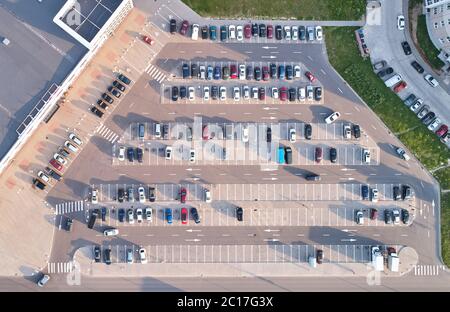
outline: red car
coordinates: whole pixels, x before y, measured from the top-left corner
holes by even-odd
[[[286,101],[287,99],[287,89],[286,87],[282,87],[280,90],[280,100],[282,101]]]
[[[260,87],[259,90],[259,100],[265,100],[265,89],[264,87]]]
[[[147,36],[143,36],[142,38],[144,42],[149,43],[147,44],[152,45],[154,44],[154,40],[151,38]]]
[[[186,220],[188,220],[187,215],[188,213],[186,208],[182,208],[181,211],[181,220],[182,224],[187,224],[188,221]]]
[[[395,85],[393,89],[395,93],[398,93],[407,87],[407,85],[405,81],[401,81],[401,82],[396,85]]]
[[[182,35],[186,35],[187,32],[189,27],[189,22],[186,20],[185,19],[182,23],[180,30],[180,34]]]
[[[263,75],[263,79],[264,81],[268,81],[269,79],[269,70],[268,66],[263,66],[262,69]]]
[[[204,125],[202,131],[202,136],[203,140],[209,140],[208,126],[206,125]]]
[[[444,136],[448,133],[448,126],[444,124],[445,125],[440,126],[440,127],[436,132],[436,133],[439,137],[443,137]]]
[[[316,80],[316,79],[312,73],[308,71],[306,72],[305,73],[306,77],[311,81],[309,82],[315,82]]]
[[[244,37],[247,39],[251,38],[252,35],[251,30],[251,26],[250,24],[246,24],[244,27]]]
[[[377,219],[378,215],[378,213],[377,209],[373,208],[371,208],[370,215],[370,219],[373,220]]]
[[[267,37],[268,39],[272,39],[273,37],[273,26],[271,25],[267,25]]]
[[[233,79],[237,79],[238,77],[237,66],[234,64],[230,66],[230,78]]]
[[[187,192],[186,188],[181,188],[180,193],[180,199],[181,203],[185,203],[186,202]]]
[[[318,164],[319,163],[322,161],[322,156],[323,152],[321,147],[316,147],[315,152],[315,160]]]
[[[60,171],[62,171],[63,167],[64,166],[55,160],[55,159],[51,159],[49,163],[55,168]]]

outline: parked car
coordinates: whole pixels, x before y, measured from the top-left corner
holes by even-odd
[[[393,189],[393,199],[395,200],[399,200],[401,199],[401,195],[399,186],[394,186]]]
[[[314,174],[309,174],[305,176],[305,179],[309,181],[320,181],[321,179],[320,175]]]
[[[311,124],[305,124],[304,132],[305,138],[305,139],[310,140],[311,140],[312,136],[312,128]]]
[[[408,200],[412,198],[413,193],[411,187],[407,185],[403,185],[402,188],[402,199],[404,200]]]
[[[363,149],[362,158],[364,163],[369,164],[370,164],[370,151],[367,149]]]
[[[356,139],[360,138],[361,134],[360,126],[357,124],[353,124],[353,134]]]
[[[172,210],[171,208],[165,208],[164,212],[165,214],[165,218],[168,224],[172,224],[173,223],[173,219]]]
[[[182,35],[186,35],[189,25],[189,22],[186,20],[185,19],[182,23],[180,30],[180,34]]]
[[[435,117],[435,113],[433,112],[428,112],[421,120],[423,124],[427,125],[431,123],[434,119]]]
[[[193,206],[190,210],[190,214],[193,218],[195,223],[197,224],[201,222],[200,217],[196,208],[194,207]]]
[[[393,91],[396,93],[398,93],[406,88],[407,88],[407,83],[404,81],[402,81],[400,82],[394,86]]]
[[[318,264],[322,264],[323,262],[323,250],[319,249],[316,252],[316,260]]]
[[[330,148],[330,160],[332,163],[336,163],[337,161],[337,149],[335,148]]]
[[[382,60],[380,61],[379,61],[373,64],[373,67],[374,71],[378,71],[385,67],[387,65],[386,61]]]
[[[374,208],[371,208],[370,211],[370,219],[372,220],[376,220],[378,216],[378,210]]]
[[[402,209],[401,212],[401,218],[403,223],[406,224],[409,222],[410,216],[410,215],[407,209]]]
[[[183,224],[187,224],[188,222],[188,213],[187,209],[183,207],[184,208],[181,208],[180,216],[181,220],[182,225]]]
[[[371,201],[374,202],[378,202],[378,197],[379,197],[378,193],[379,195],[378,189],[374,188],[373,187],[371,194]]]
[[[358,225],[362,225],[364,224],[364,220],[363,211],[361,210],[357,210],[355,216],[355,220]]]
[[[388,224],[392,224],[393,222],[393,215],[391,210],[389,209],[385,209],[384,212],[385,223]]]
[[[384,78],[384,77],[393,73],[393,69],[392,67],[388,67],[384,69],[379,71],[377,74],[379,78]]]
[[[130,85],[132,81],[126,76],[122,74],[119,74],[118,77],[119,80],[127,85]]]
[[[444,137],[448,132],[448,126],[444,124],[445,125],[441,125],[437,131],[435,133],[440,137]]]
[[[441,123],[441,120],[439,118],[435,118],[428,126],[427,128],[431,131],[433,131],[434,132]]]
[[[307,71],[306,70],[305,75],[309,80],[311,82],[315,82],[316,80],[315,76],[311,73],[312,72]]]
[[[182,187],[180,190],[179,195],[180,201],[181,203],[185,203],[186,201],[187,196],[187,192],[186,188]]]
[[[238,221],[242,222],[243,220],[243,211],[242,207],[236,207],[235,213],[236,211],[236,217]]]
[[[394,223],[395,224],[399,224],[400,222],[400,211],[397,209],[393,209],[392,212]]]
[[[361,191],[362,199],[365,200],[369,200],[369,189],[368,185],[362,185],[361,187]]]
[[[424,68],[416,61],[415,60],[411,62],[412,67],[417,71],[417,72],[422,74],[424,72]]]
[[[176,33],[177,29],[177,23],[175,19],[171,19],[170,22],[170,33],[172,34]]]
[[[315,160],[318,164],[319,163],[322,161],[322,157],[323,153],[322,147],[316,147],[315,150]]]
[[[397,15],[397,24],[398,30],[404,30],[405,26],[405,17],[403,15],[399,15],[398,17]]]
[[[401,44],[403,50],[405,55],[409,55],[413,52],[411,52],[411,48],[409,44],[407,43],[409,42],[403,41]]]

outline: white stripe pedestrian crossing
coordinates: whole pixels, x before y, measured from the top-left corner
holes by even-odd
[[[73,202],[67,202],[59,204],[56,205],[55,210],[55,214],[58,215],[74,212],[83,211],[84,209],[84,202],[82,201],[77,201]]]
[[[56,262],[58,263],[50,262],[52,263],[48,263],[47,270],[49,274],[62,273],[67,273],[72,272],[73,267],[73,263],[71,262]]]
[[[103,125],[101,125],[98,129],[97,127],[96,133],[105,138],[105,139],[113,144],[119,137],[119,135],[115,133],[115,132]]]
[[[440,271],[441,270],[445,270],[445,268],[444,266],[434,265],[415,265],[414,268],[414,275],[417,276],[434,276],[439,275]]]
[[[150,65],[146,68],[145,72],[156,81],[159,83],[162,83],[167,77],[165,74],[152,64],[148,64]]]

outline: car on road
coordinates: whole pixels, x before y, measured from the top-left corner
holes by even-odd
[[[337,149],[335,148],[330,148],[330,160],[332,163],[336,163],[337,161]]]
[[[405,150],[404,150],[401,148],[397,148],[396,150],[397,154],[405,160],[408,161],[410,159],[409,155],[406,154]]]
[[[370,164],[370,151],[367,149],[363,149],[362,158],[363,158],[363,162],[367,164]]]
[[[322,161],[323,150],[322,147],[316,147],[315,150],[315,160],[318,164],[319,163]]]
[[[436,87],[440,85],[439,84],[437,80],[430,74],[426,74],[424,77],[424,78],[432,87]]]
[[[358,210],[357,212],[356,210],[355,218],[355,222],[359,225],[363,225],[364,223],[364,219],[363,212],[362,210]]]
[[[401,218],[403,223],[406,224],[409,222],[410,216],[410,215],[407,209],[402,209],[401,212]]]
[[[184,20],[181,25],[180,32],[181,35],[186,35],[187,31],[189,27],[189,22],[186,20]]]
[[[103,231],[103,235],[106,236],[117,236],[119,234],[119,230],[115,228],[109,228],[111,229],[106,229]]]
[[[393,73],[393,69],[392,67],[388,67],[384,69],[379,71],[377,74],[378,77],[380,78],[384,78],[384,77]]]
[[[393,215],[391,210],[389,209],[385,209],[384,211],[384,215],[385,223],[388,224],[392,224],[393,222]]]
[[[177,30],[177,23],[175,19],[171,19],[170,22],[170,32],[171,34],[175,34]]]
[[[312,136],[312,128],[311,124],[305,124],[304,131],[304,133],[305,139],[310,140],[311,140]]]
[[[243,221],[243,211],[242,207],[236,207],[235,211],[237,220],[241,222]]]
[[[134,224],[134,213],[133,209],[128,209],[127,212],[128,221],[130,224]]]
[[[397,15],[397,26],[398,30],[404,30],[405,28],[405,17],[403,15],[399,15],[398,17]]]
[[[378,197],[379,197],[378,193],[379,195],[378,189],[374,188],[373,187],[371,194],[371,201],[374,202],[378,202]]]
[[[190,210],[190,214],[193,218],[195,223],[197,224],[201,222],[200,217],[196,208],[194,207],[193,206]]]
[[[185,203],[186,201],[187,193],[187,189],[183,187],[180,190],[179,195],[180,201],[181,203]]]
[[[145,248],[140,248],[139,251],[140,261],[142,264],[146,264],[147,262],[146,252]]]
[[[409,42],[403,41],[401,44],[403,50],[405,55],[410,55],[412,53],[410,45],[407,43]]]
[[[96,263],[97,261],[97,263],[101,261],[101,250],[100,246],[96,245],[95,245],[93,249],[94,259]]]
[[[338,112],[334,112],[327,117],[325,119],[326,124],[330,124],[332,123],[340,117],[340,113]]]
[[[309,80],[311,82],[315,82],[316,80],[315,76],[309,71],[307,71],[306,70],[305,75]]]
[[[411,62],[412,67],[419,73],[422,74],[424,72],[424,68],[416,61],[415,60]]]
[[[365,200],[369,200],[369,189],[368,185],[362,185],[361,187],[361,191],[362,199]]]
[[[320,181],[321,179],[320,175],[314,174],[309,174],[305,176],[305,179],[308,181]]]

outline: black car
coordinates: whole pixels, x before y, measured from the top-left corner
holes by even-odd
[[[115,80],[113,83],[113,86],[118,89],[122,92],[124,92],[126,88],[124,85],[119,82],[120,81]]]
[[[107,265],[110,265],[111,263],[111,249],[108,248],[104,250],[104,260]]]
[[[108,95],[109,94],[103,93],[102,96],[103,99],[107,102],[111,104],[115,101]]]
[[[248,80],[252,80],[254,76],[254,71],[252,66],[250,65],[249,64],[246,68],[246,79]]]
[[[217,100],[218,98],[219,91],[218,86],[215,85],[211,87],[211,96],[213,100]]]
[[[412,195],[412,191],[410,186],[406,185],[403,185],[402,194],[402,198],[403,200],[407,199],[411,199]]]
[[[198,78],[199,72],[199,70],[197,64],[193,63],[192,65],[191,63],[191,77],[194,78]]]
[[[112,86],[110,86],[109,88],[108,86],[108,91],[117,98],[120,98],[121,96],[121,92],[117,89]]]
[[[257,37],[258,35],[258,24],[256,23],[254,24],[252,24],[252,35],[253,37]]]
[[[270,76],[272,79],[276,79],[277,77],[277,68],[276,64],[272,63],[271,62],[269,69],[270,67]]]
[[[369,187],[366,185],[362,185],[361,187],[361,191],[362,199],[365,200],[369,200]]]
[[[330,148],[330,160],[332,163],[336,163],[337,159],[337,149],[335,148]]]
[[[424,72],[424,68],[416,61],[415,60],[411,62],[412,67],[419,73],[423,73]]]
[[[403,50],[405,54],[406,55],[410,55],[412,53],[410,45],[409,46],[408,42],[405,41],[401,43]]]
[[[103,100],[99,99],[96,104],[103,109],[106,110],[108,109],[108,106]]]
[[[314,174],[309,174],[305,176],[305,179],[309,181],[320,181],[321,179],[320,175]]]
[[[312,136],[312,128],[311,124],[305,124],[305,128],[304,130],[305,134],[305,138],[308,140],[311,140]]]
[[[316,87],[314,90],[314,97],[316,101],[320,101],[322,97],[322,88],[320,87]]]
[[[285,148],[284,146],[285,156],[285,163],[288,164],[292,164],[292,148],[288,146],[286,146]]]
[[[122,74],[121,73],[118,77],[119,80],[127,85],[130,85],[131,81],[129,78]]]
[[[355,138],[360,138],[361,134],[360,127],[358,124],[354,124],[353,127],[353,133]]]
[[[123,188],[119,188],[118,191],[118,200],[119,202],[123,202],[124,201],[125,193],[124,189]]]
[[[323,262],[323,250],[319,249],[318,251],[317,249],[316,256],[316,260],[318,264],[322,264]]]
[[[427,125],[431,123],[435,117],[435,113],[434,112],[430,112],[426,114],[421,120],[423,124]]]
[[[243,220],[243,211],[242,207],[236,207],[236,216],[237,220],[242,222]]]
[[[305,26],[299,26],[298,30],[299,32],[299,39],[301,40],[305,40],[306,38],[306,31]]]
[[[186,98],[187,94],[187,88],[185,86],[181,86],[180,89],[180,98],[182,99]]]
[[[221,41],[225,41],[227,38],[228,30],[227,32],[227,27],[224,25],[223,24],[220,28],[220,39]]]
[[[127,150],[127,157],[129,161],[129,162],[133,162],[134,160],[134,148],[130,147],[128,147]]]
[[[283,30],[281,25],[276,25],[275,32],[275,36],[277,40],[279,40],[283,39]]]
[[[296,88],[289,88],[288,92],[289,96],[289,101],[295,101],[296,99]]]
[[[93,113],[100,118],[103,118],[101,117],[105,114],[104,113],[94,106],[91,108],[91,112]]]
[[[136,157],[139,163],[142,163],[143,159],[143,150],[140,148],[136,148]]]
[[[402,209],[401,211],[401,215],[402,221],[405,225],[406,224],[409,222],[409,217],[410,217],[409,213],[407,209]]]
[[[189,78],[189,65],[187,64],[183,64],[182,69],[182,73],[183,79]]]
[[[259,66],[256,66],[254,70],[254,76],[256,81],[260,81],[262,77],[262,75],[261,70]]]
[[[393,222],[393,212],[389,209],[385,209],[384,211],[385,223],[388,224],[392,224]]]
[[[148,192],[149,190],[149,201],[151,202],[155,202],[156,198],[155,193],[155,187],[149,187]]]
[[[394,186],[393,189],[393,199],[396,200],[400,200],[401,198],[400,188],[398,186]]]
[[[270,127],[267,128],[266,136],[266,140],[267,142],[271,142],[272,136],[272,131]]]
[[[286,65],[285,69],[286,73],[286,79],[288,80],[292,80],[293,78],[293,69],[292,65]]]
[[[202,39],[208,39],[208,26],[203,26],[201,29],[201,35]]]
[[[119,222],[124,222],[125,216],[125,210],[122,208],[120,208],[118,212],[118,216]]]
[[[177,30],[177,23],[175,19],[171,19],[170,22],[170,32],[171,34],[175,34]]]
[[[267,35],[266,25],[264,24],[259,24],[259,37],[266,37]]]
[[[67,218],[66,221],[66,230],[70,232],[71,230],[72,232],[73,220],[71,218]]]
[[[393,69],[392,67],[388,67],[378,72],[377,74],[379,78],[382,78],[393,73]]]
[[[94,248],[94,256],[95,262],[100,262],[101,260],[101,250],[100,246],[96,245]]]
[[[172,99],[173,101],[177,101],[178,99],[179,94],[179,90],[177,86],[173,86],[172,89]]]
[[[46,184],[37,179],[33,179],[33,185],[42,190],[45,190],[46,186]]]
[[[107,211],[106,207],[102,207],[101,210],[101,217],[102,221],[106,221],[106,217]]]
[[[197,209],[194,207],[190,209],[190,213],[192,216],[196,224],[200,223],[200,219]]]

